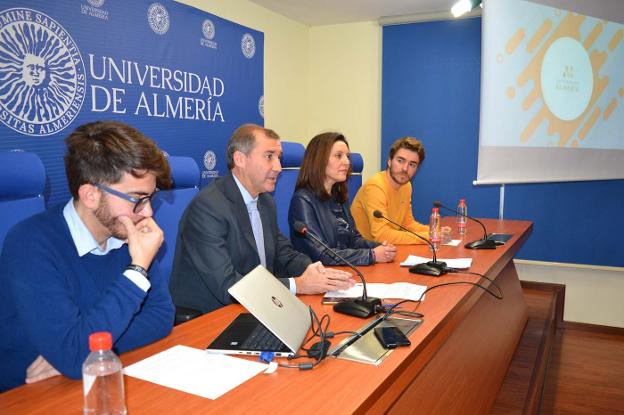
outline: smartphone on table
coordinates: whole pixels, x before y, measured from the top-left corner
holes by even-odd
[[[382,327],[378,327],[374,329],[374,333],[377,338],[384,348],[389,349],[393,349],[397,347],[406,346],[411,345],[411,342],[399,328],[395,326],[386,326]]]

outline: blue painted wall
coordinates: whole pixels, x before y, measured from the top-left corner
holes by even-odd
[[[454,208],[462,196],[467,199],[469,214],[478,217],[498,217],[499,186],[473,186],[477,168],[480,104],[481,18],[388,26],[383,31],[382,102],[382,146],[381,169],[386,167],[387,149],[394,140],[405,135],[415,136],[425,142],[426,158],[414,180],[413,208],[415,217],[420,221],[427,222],[432,201],[437,199]],[[524,259],[624,267],[624,180],[612,181],[506,185],[504,218],[530,220],[534,222],[533,234],[517,256]]]

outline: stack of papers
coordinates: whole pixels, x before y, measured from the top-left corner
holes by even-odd
[[[266,364],[225,355],[215,354],[210,354],[205,351],[181,345],[178,345],[129,366],[123,370],[126,375],[210,399],[216,399],[225,393],[267,369]]]
[[[448,259],[436,258],[440,262],[446,262],[447,266],[451,268],[462,269],[466,269],[470,268],[472,262],[472,258],[464,258]],[[405,261],[400,264],[401,266],[405,266],[407,267],[431,261],[431,258],[427,258],[413,255],[409,255]]]
[[[378,283],[367,283],[367,293],[370,297],[398,299],[418,300],[423,293],[428,288],[425,286],[403,282],[399,282],[390,284]],[[325,295],[326,298],[352,298],[361,297],[363,291],[362,284],[358,283],[346,290],[339,290],[327,292]]]

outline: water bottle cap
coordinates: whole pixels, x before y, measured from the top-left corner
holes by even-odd
[[[460,201],[460,203],[465,203],[465,199],[463,198],[461,198]]]
[[[432,209],[432,213],[436,213],[439,212],[439,208],[435,207],[433,208]]]
[[[106,350],[110,350],[112,347],[112,335],[108,332],[94,332],[89,337],[89,347],[91,351]]]

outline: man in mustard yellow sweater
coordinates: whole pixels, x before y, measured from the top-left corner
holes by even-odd
[[[401,229],[385,220],[373,216],[373,211],[378,210],[386,217],[398,223],[423,237],[428,239],[428,225],[421,224],[414,219],[411,206],[412,187],[411,182],[420,164],[425,158],[424,147],[420,141],[411,137],[403,137],[394,142],[390,148],[387,164],[387,169],[376,174],[365,182],[359,190],[351,206],[351,212],[358,230],[365,239],[374,240],[379,242],[384,241],[394,244],[421,244],[426,243],[412,234]],[[444,226],[443,233],[450,233],[450,228]]]

